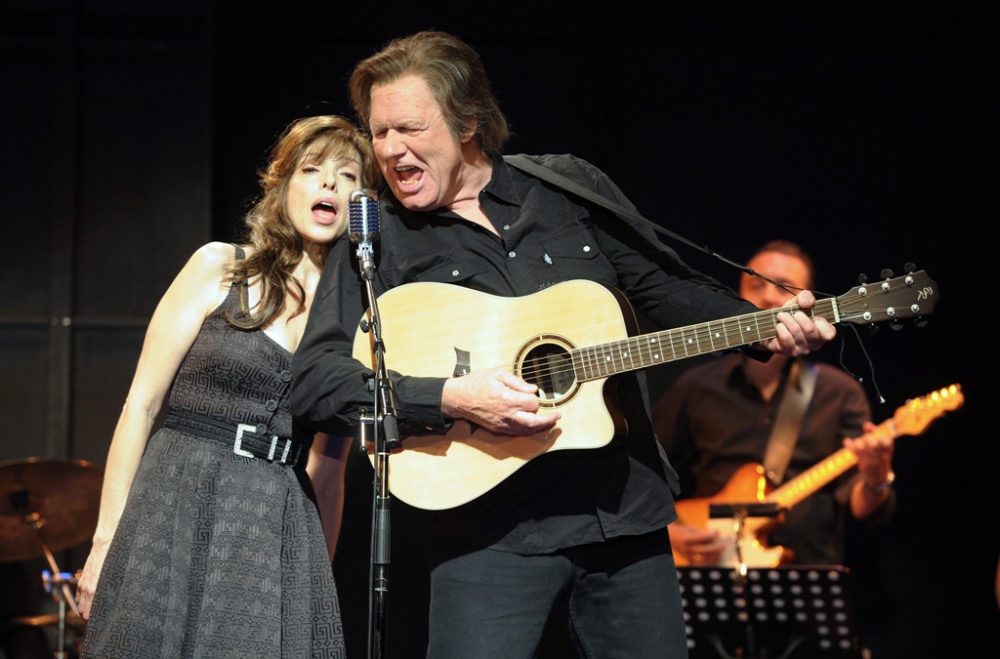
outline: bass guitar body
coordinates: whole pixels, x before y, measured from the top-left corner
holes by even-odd
[[[678,516],[678,523],[703,529],[716,530],[726,542],[726,548],[716,565],[735,567],[739,565],[741,557],[747,566],[761,568],[774,567],[791,559],[791,552],[780,546],[768,546],[766,539],[767,532],[780,523],[780,518],[747,517],[739,530],[732,517],[710,518],[710,508],[713,504],[764,503],[772,488],[764,473],[764,467],[758,464],[749,463],[740,467],[730,478],[722,490],[711,497],[680,500],[675,503]],[[689,562],[683,554],[674,550],[675,563],[679,566],[689,566]]]

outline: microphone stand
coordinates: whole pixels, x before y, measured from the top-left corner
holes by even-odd
[[[373,373],[373,415],[361,421],[371,420],[373,430],[372,435],[375,474],[372,521],[371,580],[369,623],[369,659],[383,659],[386,655],[386,616],[388,593],[388,567],[390,563],[390,496],[388,488],[389,451],[400,446],[395,404],[384,356],[385,350],[381,335],[380,317],[373,285],[375,270],[372,244],[368,240],[358,244],[357,254],[361,276],[364,281],[368,299],[370,316],[366,331],[371,334],[375,366]]]

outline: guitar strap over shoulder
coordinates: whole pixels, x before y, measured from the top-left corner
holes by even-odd
[[[764,457],[763,464],[767,477],[776,485],[780,484],[783,480],[798,438],[806,410],[811,400],[814,391],[818,369],[814,366],[796,358],[791,365],[776,415]]]
[[[618,203],[563,175],[533,161],[522,154],[504,156],[504,160],[510,165],[528,174],[553,185],[604,208],[610,211],[644,235],[658,249],[676,259],[674,251],[653,235],[648,235],[640,229],[645,229],[660,233],[701,251],[705,251],[704,248],[644,217],[640,214]]]

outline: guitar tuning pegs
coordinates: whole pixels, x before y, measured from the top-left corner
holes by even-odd
[[[907,274],[911,274],[916,271],[916,267],[914,263],[908,262],[903,265],[904,270]]]
[[[857,279],[858,283],[863,285],[868,283],[868,278],[866,274],[864,273],[859,273]]]
[[[894,271],[888,268],[883,268],[880,273],[880,277],[887,279],[894,277]]]

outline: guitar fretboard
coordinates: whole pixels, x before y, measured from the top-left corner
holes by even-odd
[[[574,349],[571,353],[574,372],[578,381],[589,381],[651,366],[746,345],[776,337],[777,314],[798,311],[798,307],[783,307],[642,335],[617,341]],[[832,323],[840,322],[836,298],[826,298],[816,302],[810,316],[823,318]]]
[[[931,393],[926,396],[910,400],[898,409],[892,417],[882,422],[865,436],[887,435],[894,439],[900,435],[921,433],[931,421],[949,410],[957,409],[965,400],[957,383]],[[781,508],[791,508],[857,464],[858,460],[855,454],[846,448],[842,448],[776,489],[766,497],[766,501],[778,503]]]
[[[797,476],[792,480],[773,491],[766,497],[766,501],[777,503],[781,509],[789,509],[820,489],[857,464],[858,460],[856,455],[846,448],[842,448]]]

